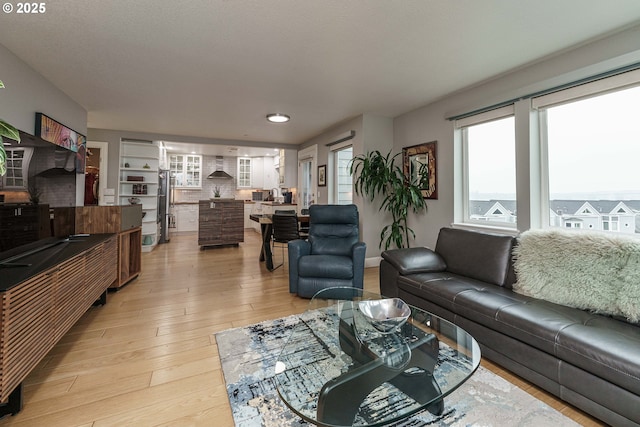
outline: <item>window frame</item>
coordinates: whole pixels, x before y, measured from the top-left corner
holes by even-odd
[[[558,88],[551,89],[523,96],[515,100],[503,103],[499,106],[514,105],[516,145],[516,189],[517,219],[516,228],[510,228],[487,221],[480,223],[467,221],[464,216],[467,211],[468,190],[465,185],[467,167],[463,144],[463,125],[472,121],[474,117],[479,117],[503,107],[489,108],[478,114],[459,115],[449,118],[453,124],[454,159],[454,220],[452,225],[460,228],[488,230],[515,235],[525,230],[546,228],[550,227],[548,142],[546,133],[547,107],[602,95],[640,85],[640,66],[630,70],[629,66],[617,74],[613,71]],[[619,230],[627,226],[622,220],[618,225]],[[580,230],[589,231],[591,227],[584,227]]]
[[[469,142],[468,131],[470,127],[505,119],[510,117],[514,117],[514,133],[515,131],[515,107],[513,103],[505,106],[456,120],[454,125],[455,131],[455,136],[454,141],[458,141],[459,150],[459,164],[456,169],[459,171],[458,176],[460,181],[457,187],[461,192],[460,196],[457,198],[455,218],[457,223],[472,227],[493,228],[512,230],[516,230],[518,226],[517,217],[516,222],[490,221],[488,219],[472,218],[472,214],[470,210],[469,177]],[[517,182],[516,183],[516,204],[517,202]],[[514,144],[518,144],[514,136]],[[517,181],[517,169],[516,171],[516,181]]]
[[[28,171],[32,155],[33,155],[33,147],[21,146],[10,146],[5,147],[6,157],[6,172],[4,176],[0,177],[2,181],[2,189],[9,190],[27,190],[29,186],[29,180]],[[22,158],[18,159],[21,163],[20,168],[14,167],[14,163],[17,159],[14,155],[15,152],[22,152]],[[15,171],[20,169],[22,176],[18,177],[15,176]],[[15,185],[17,179],[22,181],[22,185]]]
[[[353,196],[348,203],[341,203],[339,198],[340,180],[340,172],[338,154],[348,149],[351,149],[351,159],[353,159],[353,145],[351,139],[345,143],[335,145],[331,147],[331,159],[330,166],[332,170],[330,174],[332,178],[329,182],[331,194],[331,202],[337,204],[349,204],[353,203]],[[349,174],[351,178],[351,194],[353,195],[353,177]]]

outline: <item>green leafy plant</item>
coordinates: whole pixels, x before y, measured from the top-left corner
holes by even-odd
[[[29,198],[30,202],[37,205],[40,202],[40,198],[42,194],[41,190],[37,188],[35,184],[29,184],[28,188]]]
[[[219,197],[221,196],[221,188],[219,186],[215,186],[214,189],[214,197],[218,198]]]
[[[16,128],[4,121],[0,119],[0,138],[5,137],[20,142],[20,137],[19,132]],[[0,143],[0,176],[3,176],[6,172],[6,152],[4,148],[4,144]],[[0,89],[5,87],[2,81],[0,79]]]
[[[421,166],[416,178],[412,180],[406,177],[401,167],[394,162],[401,153],[391,156],[391,152],[385,155],[376,150],[353,158],[350,165],[350,171],[354,178],[354,187],[357,194],[366,196],[372,202],[377,198],[381,198],[380,209],[391,214],[393,222],[381,230],[379,248],[389,249],[393,245],[398,248],[410,247],[410,239],[415,237],[415,232],[406,224],[409,210],[418,213],[426,211],[427,207],[420,188],[425,188],[428,181],[428,171],[426,165]]]

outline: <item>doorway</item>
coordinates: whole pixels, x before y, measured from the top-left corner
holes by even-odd
[[[107,187],[108,146],[108,143],[103,142],[87,141],[86,166],[85,175],[84,206],[99,205],[106,206],[105,197],[105,191]]]
[[[308,209],[311,204],[317,203],[316,196],[317,192],[316,185],[316,178],[315,169],[317,153],[317,145],[305,149],[298,152],[298,171],[299,175],[298,180],[299,184],[298,201],[297,201],[299,210]]]

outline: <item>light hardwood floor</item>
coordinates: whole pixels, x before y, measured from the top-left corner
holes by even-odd
[[[143,272],[138,278],[117,292],[110,293],[107,306],[91,308],[29,376],[25,381],[24,408],[18,415],[0,420],[0,426],[95,427],[110,426],[233,426],[214,335],[218,331],[302,312],[309,301],[289,295],[286,266],[269,273],[258,259],[260,240],[258,234],[250,230],[245,233],[245,242],[236,247],[199,250],[196,234],[174,235],[169,244],[161,245],[152,252],[143,254]],[[602,425],[489,362],[482,361],[485,366],[584,425],[593,426]],[[365,274],[365,290],[378,291],[378,268],[368,268]]]

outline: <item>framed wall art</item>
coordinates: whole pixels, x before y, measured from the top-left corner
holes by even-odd
[[[46,141],[50,142],[58,146],[76,153],[76,173],[85,173],[86,157],[86,136],[75,131],[46,115],[36,111],[35,131],[35,135]]]
[[[327,185],[326,182],[326,165],[321,165],[319,166],[318,167],[318,186],[322,187]]]
[[[437,141],[433,141],[403,148],[403,171],[408,181],[415,182],[423,182],[421,189],[424,199],[438,199],[437,188]]]

